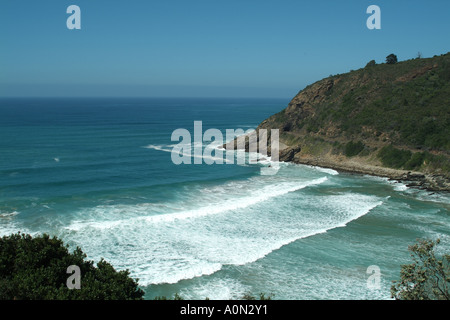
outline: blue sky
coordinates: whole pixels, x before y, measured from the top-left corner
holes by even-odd
[[[419,50],[425,58],[450,52],[450,0],[417,1],[413,0],[347,0],[343,1],[259,0],[188,0],[113,0],[41,0],[1,0],[0,5],[0,96],[119,96],[140,97],[149,96],[164,97],[272,97],[291,98],[307,85],[330,75],[364,67],[367,62],[373,59],[381,63],[389,53],[396,53],[400,61],[415,58]],[[366,27],[367,7],[373,4],[381,8],[382,30],[370,30]],[[70,30],[66,28],[67,7],[74,4],[81,8],[81,30]]]

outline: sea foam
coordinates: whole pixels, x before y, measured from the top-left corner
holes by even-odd
[[[214,273],[222,269],[224,265],[242,265],[254,262],[296,240],[326,232],[331,229],[344,226],[350,222],[366,214],[383,202],[376,197],[353,194],[346,194],[318,197],[303,196],[296,191],[323,184],[328,178],[323,177],[309,181],[284,181],[277,184],[273,180],[260,178],[251,180],[251,186],[243,181],[230,183],[212,188],[209,193],[205,192],[198,196],[196,208],[161,214],[152,215],[152,205],[134,206],[103,206],[95,208],[81,215],[99,218],[113,212],[117,220],[103,221],[73,221],[65,230],[65,237],[76,243],[83,243],[85,252],[94,259],[104,257],[119,269],[124,268],[132,270],[132,275],[139,278],[142,285],[172,283]],[[135,216],[120,220],[121,212],[134,212]],[[243,195],[237,190],[247,190]],[[229,195],[233,189],[235,194]]]

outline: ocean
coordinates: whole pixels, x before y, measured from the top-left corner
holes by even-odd
[[[20,231],[34,235],[45,233],[59,237],[73,249],[78,245],[94,262],[104,258],[118,270],[128,269],[146,293],[146,300],[161,296],[171,297],[176,293],[186,299],[238,299],[245,295],[272,294],[274,299],[296,300],[321,299],[390,299],[391,281],[399,279],[401,265],[411,262],[408,248],[417,238],[441,239],[440,250],[448,250],[450,246],[450,198],[448,194],[415,189],[384,178],[339,172],[335,170],[281,162],[277,175],[263,175],[260,168],[268,163],[225,164],[173,164],[170,151],[179,142],[170,140],[174,129],[183,128],[194,133],[194,121],[202,121],[203,130],[214,128],[219,130],[256,128],[261,121],[285,108],[289,101],[284,99],[39,99],[0,99],[0,237]],[[374,268],[379,271],[379,286],[370,285]]]

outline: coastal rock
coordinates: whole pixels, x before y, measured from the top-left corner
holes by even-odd
[[[294,159],[295,155],[301,151],[301,147],[297,146],[295,147],[291,147],[280,151],[279,157],[279,161],[286,162],[290,162]]]

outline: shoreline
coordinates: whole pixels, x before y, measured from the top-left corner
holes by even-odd
[[[379,166],[372,165],[355,160],[342,160],[338,162],[328,159],[308,157],[296,157],[285,162],[315,166],[332,169],[338,171],[356,174],[365,174],[378,177],[383,177],[403,183],[408,187],[411,187],[434,192],[450,192],[450,183],[444,176],[436,174],[428,174],[420,172],[416,172],[405,170],[388,168]]]
[[[320,156],[311,156],[306,154],[302,154],[302,148],[299,146],[292,147],[280,142],[279,157],[279,162],[289,162],[299,164],[308,165],[331,169],[338,171],[356,174],[365,174],[378,177],[383,177],[403,183],[408,187],[416,188],[433,192],[450,192],[450,179],[443,175],[435,173],[433,174],[414,171],[390,168],[381,166],[376,163],[372,164],[365,158],[354,157],[350,158],[340,155],[335,155],[327,154]],[[221,148],[225,150],[243,150],[249,153],[249,143],[247,141],[243,149],[238,148],[235,142],[238,139],[222,144]],[[271,151],[269,146],[268,156],[270,156]]]

